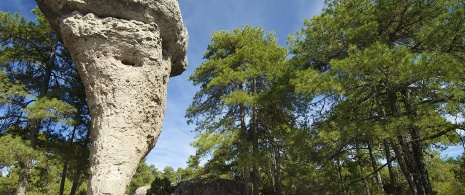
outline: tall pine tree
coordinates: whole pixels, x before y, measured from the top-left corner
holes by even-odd
[[[215,32],[204,56],[207,61],[199,66],[190,78],[194,85],[200,86],[200,91],[196,93],[193,102],[187,110],[187,117],[190,123],[196,124],[199,138],[194,144],[197,149],[197,155],[204,156],[212,152],[211,159],[205,167],[220,175],[229,172],[234,177],[240,176],[246,185],[246,190],[249,194],[250,183],[253,183],[253,194],[259,194],[259,163],[261,156],[259,148],[260,122],[266,119],[259,114],[267,107],[259,101],[271,88],[271,82],[278,78],[274,75],[279,73],[286,60],[287,52],[285,48],[279,46],[271,33],[265,34],[262,28],[246,26],[242,29],[236,29],[232,32],[225,31]]]
[[[399,166],[409,187],[411,194],[433,194],[424,153],[431,144],[457,142],[458,138],[456,130],[465,128],[464,124],[455,118],[462,118],[465,94],[464,76],[465,64],[465,7],[463,2],[442,0],[438,1],[413,0],[409,1],[374,1],[336,0],[328,1],[323,13],[305,22],[305,27],[292,42],[293,62],[297,71],[293,80],[298,92],[314,98],[314,102],[325,102],[313,126],[315,131],[319,131],[318,138],[327,144],[328,160],[341,162],[337,164],[349,167],[349,158],[357,162],[363,154],[368,154],[373,145],[382,145],[389,165],[391,160],[395,160]],[[344,185],[344,177],[341,172],[341,193],[345,191],[353,182]],[[385,182],[384,186],[395,186],[399,184]],[[376,159],[372,170],[376,171]],[[357,167],[364,169],[361,162]],[[393,157],[388,157],[393,152]]]
[[[27,21],[17,14],[13,14],[0,12],[0,41],[2,45],[0,49],[0,77],[2,81],[0,93],[0,136],[7,138],[20,138],[36,153],[30,158],[16,158],[13,163],[7,165],[10,169],[9,175],[18,175],[17,188],[8,190],[17,194],[24,194],[28,191],[46,192],[58,194],[63,194],[64,182],[67,172],[72,171],[74,192],[82,181],[82,175],[86,170],[89,142],[88,124],[89,118],[84,89],[73,63],[66,50],[50,27],[44,16],[37,10],[32,10],[37,16],[37,22]],[[59,169],[62,169],[62,183],[60,192],[50,191],[50,184],[45,183],[47,175]],[[41,178],[33,180],[32,175]]]

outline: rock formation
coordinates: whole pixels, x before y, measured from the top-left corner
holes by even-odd
[[[225,195],[240,195],[244,194],[244,184],[240,182],[232,180],[217,178],[208,178],[204,179],[190,180],[180,182],[173,193],[173,195],[220,195],[218,194]]]
[[[91,175],[87,194],[123,194],[140,160],[154,147],[160,133],[165,110],[166,98],[166,87],[169,77],[181,74],[186,68],[187,31],[183,25],[177,0],[36,0],[40,8],[69,51],[85,86],[92,121],[91,126],[92,149],[91,154]]]
[[[149,190],[151,186],[150,185],[148,186],[144,186],[140,187],[135,191],[134,195],[146,195],[148,190]]]

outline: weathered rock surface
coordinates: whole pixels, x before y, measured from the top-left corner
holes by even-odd
[[[156,23],[161,39],[161,45],[167,55],[171,56],[172,65],[171,76],[176,76],[182,73],[187,67],[187,61],[186,56],[188,36],[187,31],[183,24],[181,14],[177,0],[36,0],[40,9],[45,15],[52,27],[59,34],[61,34],[60,25],[65,16],[77,11],[84,15],[91,13],[100,18],[105,18],[109,17],[117,19],[128,20],[134,20],[142,22],[146,24]]]
[[[143,186],[141,187],[140,187],[135,191],[134,195],[145,195],[147,194],[147,190],[149,190],[151,186]]]
[[[231,180],[217,178],[215,179],[203,179],[183,181],[177,185],[176,189],[172,195],[220,195],[218,194],[225,195],[240,195],[245,194],[243,190],[244,190],[244,184],[240,182]]]
[[[166,98],[166,87],[169,77],[181,74],[187,66],[186,54],[187,42],[187,33],[183,25],[177,0],[36,0],[40,8],[60,37],[71,54],[85,86],[87,97],[92,119],[91,130],[92,141],[91,160],[91,176],[88,190],[88,194],[123,194],[140,160],[154,147],[160,133],[165,110]]]

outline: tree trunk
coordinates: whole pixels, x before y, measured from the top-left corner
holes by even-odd
[[[414,181],[413,177],[407,166],[407,165],[404,159],[404,156],[406,156],[402,150],[400,150],[395,142],[391,140],[391,145],[396,155],[396,158],[403,174],[407,181],[407,182],[409,185],[411,192],[412,195],[419,195],[419,193]],[[401,140],[398,142],[402,142],[402,137],[399,137],[398,140]]]
[[[272,158],[268,164],[267,174],[269,175],[271,183],[271,185],[273,189],[273,194],[276,194],[276,183],[275,181],[276,177],[275,179],[274,168],[275,163]]]
[[[259,169],[257,164],[254,164],[253,167],[253,173],[252,171],[253,179],[253,193],[254,195],[258,195],[259,193],[259,176],[258,171]]]
[[[48,92],[49,86],[55,59],[58,39],[57,37],[52,39],[52,46],[50,52],[51,52],[46,64],[45,65],[45,72],[42,84],[39,90],[38,99],[46,96]],[[32,160],[34,160],[30,158],[28,162],[22,162],[18,184],[17,195],[26,195],[26,190],[27,182],[32,166]],[[33,119],[29,128],[29,139],[31,148],[36,149],[38,142],[38,135],[41,127],[42,121],[39,119]]]
[[[75,195],[78,187],[79,187],[81,183],[80,184],[80,179],[82,171],[83,170],[78,168],[76,171],[75,175],[74,175],[72,183],[72,187],[70,191],[70,195]]]
[[[424,168],[422,149],[417,143],[408,144],[408,141],[414,140],[414,137],[418,137],[418,130],[410,125],[408,125],[404,127],[405,132],[406,131],[405,135],[401,135],[397,137],[398,145],[391,140],[392,149],[393,148],[402,171],[409,185],[412,194],[417,195],[430,194],[431,190],[432,191],[429,179],[424,177],[425,173],[427,178],[427,172]],[[388,99],[390,103],[392,111],[395,117],[400,117],[402,113],[401,112],[397,95],[395,92],[388,90]],[[415,115],[410,108],[410,104],[409,95],[407,91],[402,91],[404,105],[410,119],[415,120]],[[399,149],[398,144],[400,147]]]
[[[342,166],[340,161],[339,158],[336,160],[337,164],[339,177],[339,183],[340,189],[343,189],[344,194],[347,194],[347,192],[346,188],[344,184],[344,178],[342,172]]]
[[[20,168],[21,168],[19,176],[19,180],[16,192],[16,195],[25,195],[26,193],[27,181],[29,176],[29,172],[31,168],[30,166],[31,166],[29,159],[27,162],[20,162]],[[32,159],[31,160],[32,162]]]
[[[364,179],[365,190],[365,194],[367,195],[371,195],[370,187],[368,179],[368,177],[364,177],[363,181]],[[359,164],[360,170],[363,176],[364,170],[362,166],[362,164]]]
[[[429,179],[428,173],[426,168],[426,164],[424,160],[423,147],[421,146],[421,142],[414,142],[405,145],[408,147],[410,155],[408,156],[411,161],[409,164],[411,168],[410,172],[413,173],[415,183],[418,189],[421,194],[432,194],[432,186]],[[416,121],[417,119],[416,113],[411,109],[410,93],[408,89],[402,90],[402,95],[405,107],[409,117],[412,121]],[[411,140],[416,140],[420,139],[420,133],[418,128],[414,126],[410,125],[408,128],[408,130]]]
[[[245,195],[251,195],[252,193],[251,183],[250,170],[249,165],[248,167],[247,165],[243,167],[244,180],[244,184],[245,190],[244,188]]]
[[[241,152],[244,157],[245,157],[249,156],[249,152],[247,131],[246,118],[245,107],[242,105],[240,105],[240,114],[241,140]],[[245,166],[244,164],[243,171],[244,183],[245,187],[244,191],[246,194],[244,195],[250,195],[251,193],[251,179],[250,168],[247,164],[249,163],[247,161]],[[242,88],[242,85],[239,87]]]
[[[62,195],[64,194],[64,189],[66,181],[66,177],[68,169],[68,165],[69,161],[68,158],[66,158],[63,166],[62,175],[60,185],[60,190],[59,194]],[[73,151],[72,149],[76,131],[76,124],[73,128],[72,134],[69,142],[70,144],[69,148]],[[76,114],[79,116],[79,113]]]
[[[373,153],[373,151],[370,141],[367,145],[369,153],[371,164],[373,171],[375,171],[376,177],[375,178],[377,183],[380,188],[381,191],[383,191],[383,184],[381,176],[379,171],[376,171],[377,169],[377,161]]]
[[[86,169],[86,165],[88,164],[82,163],[78,163],[77,167],[76,168],[76,172],[74,176],[73,175],[72,187],[70,193],[70,195],[75,195],[78,187],[81,185],[81,180],[80,180],[82,172]],[[77,160],[87,159],[89,155],[88,156],[87,150],[84,149],[87,148],[87,145],[90,141],[90,134],[91,130],[90,127],[86,135],[86,138],[84,142],[80,144],[81,149],[82,149],[77,157]]]
[[[275,154],[275,163],[276,161],[275,170],[275,176],[276,190],[276,195],[281,195],[282,187],[281,176],[280,159],[279,148],[277,147],[276,146],[274,150]]]
[[[64,163],[62,172],[61,176],[60,187],[59,195],[63,195],[64,193],[64,189],[66,181],[66,175],[68,167],[68,162],[67,159]]]
[[[359,144],[357,143],[355,144],[356,148],[356,155],[358,158],[358,167],[359,165],[361,175],[365,175],[362,160],[362,153],[359,148],[360,148]],[[367,177],[363,177],[363,179],[365,187],[365,194],[367,195],[371,195],[370,186]]]
[[[258,125],[257,112],[255,107],[253,107],[252,110],[252,150],[253,156],[252,154],[253,162],[253,173],[252,171],[253,177],[253,194],[255,195],[259,195],[259,176],[258,159],[259,155],[258,140]],[[256,79],[253,79],[253,94],[256,95],[257,93],[257,83]]]
[[[386,193],[390,193],[396,195],[398,194],[397,185],[397,184],[394,177],[393,168],[392,170],[391,156],[389,144],[387,140],[384,140],[383,142],[384,146],[384,150],[387,162],[388,170],[390,181],[388,185],[384,184],[383,187],[383,188]]]

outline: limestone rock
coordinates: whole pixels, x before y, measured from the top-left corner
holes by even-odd
[[[147,194],[147,190],[149,190],[151,186],[143,186],[141,187],[140,187],[135,191],[134,195],[145,195]]]
[[[214,178],[216,179],[203,179],[183,181],[177,185],[176,189],[173,193],[173,195],[220,195],[218,194],[225,195],[240,195],[244,194],[244,184],[240,182],[226,179]]]
[[[173,66],[171,72],[171,76],[176,76],[182,73],[187,67],[187,60],[186,56],[188,36],[187,31],[183,24],[181,14],[177,0],[36,0],[41,10],[48,20],[55,31],[61,34],[60,23],[63,17],[75,11],[77,11],[84,15],[91,13],[100,18],[105,18],[110,17],[118,19],[139,21],[147,24],[154,23],[158,25],[162,42],[162,47],[171,58]]]
[[[178,75],[184,71],[187,65],[186,57],[187,33],[183,25],[177,1],[173,0],[37,0],[39,7],[57,32],[69,51],[84,83],[91,117],[91,136],[92,140],[91,159],[91,170],[88,194],[123,194],[138,164],[155,145],[160,133],[165,111],[166,99],[166,87],[170,76]]]

